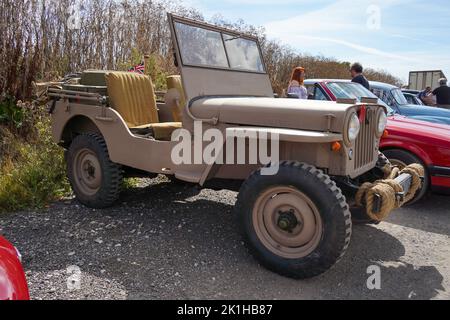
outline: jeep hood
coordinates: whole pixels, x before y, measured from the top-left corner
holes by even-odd
[[[219,122],[238,125],[256,126],[282,128],[315,131],[328,131],[336,133],[342,133],[346,116],[351,110],[357,110],[360,106],[348,104],[339,104],[335,102],[292,99],[262,98],[254,97],[226,98],[205,98],[194,101],[191,105],[191,112],[195,117],[203,119],[218,119]]]

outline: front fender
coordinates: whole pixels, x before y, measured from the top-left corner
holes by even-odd
[[[382,140],[380,146],[380,150],[382,151],[390,149],[399,149],[410,152],[419,158],[424,162],[424,164],[428,166],[433,164],[433,162],[431,158],[428,153],[418,146],[417,145],[396,140]]]
[[[29,295],[28,288],[24,272],[19,260],[16,257],[5,250],[0,249],[0,300],[29,300]]]

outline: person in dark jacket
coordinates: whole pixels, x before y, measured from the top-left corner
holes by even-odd
[[[370,86],[369,82],[365,77],[363,74],[363,66],[359,63],[354,63],[351,67],[350,71],[351,73],[352,78],[352,82],[358,83],[362,85],[367,89],[370,90]]]
[[[437,106],[445,108],[450,109],[450,87],[448,87],[447,83],[447,79],[443,78],[439,80],[440,87],[439,87],[433,91],[433,95],[437,96],[436,97],[437,102]]]

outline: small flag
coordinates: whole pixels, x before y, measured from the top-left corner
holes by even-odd
[[[141,74],[145,74],[145,65],[146,64],[142,63],[138,65],[129,69],[129,70],[127,71],[136,73]]]
[[[367,111],[366,106],[362,106],[360,110],[359,116],[359,120],[361,124],[362,123],[366,120]]]

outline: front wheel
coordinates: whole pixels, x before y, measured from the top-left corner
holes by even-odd
[[[239,194],[236,209],[245,238],[249,248],[257,259],[267,268],[282,275],[298,279],[315,277],[327,271],[343,257],[350,243],[352,228],[351,215],[346,200],[341,191],[331,179],[321,171],[312,166],[295,162],[282,162],[277,175],[269,176],[262,175],[260,170],[254,173],[243,185]]]
[[[74,139],[67,153],[67,159],[68,177],[75,195],[80,202],[88,207],[99,209],[110,207],[118,199],[121,189],[123,178],[122,170],[120,165],[114,163],[110,160],[106,144],[103,138],[97,134],[82,134]]]

